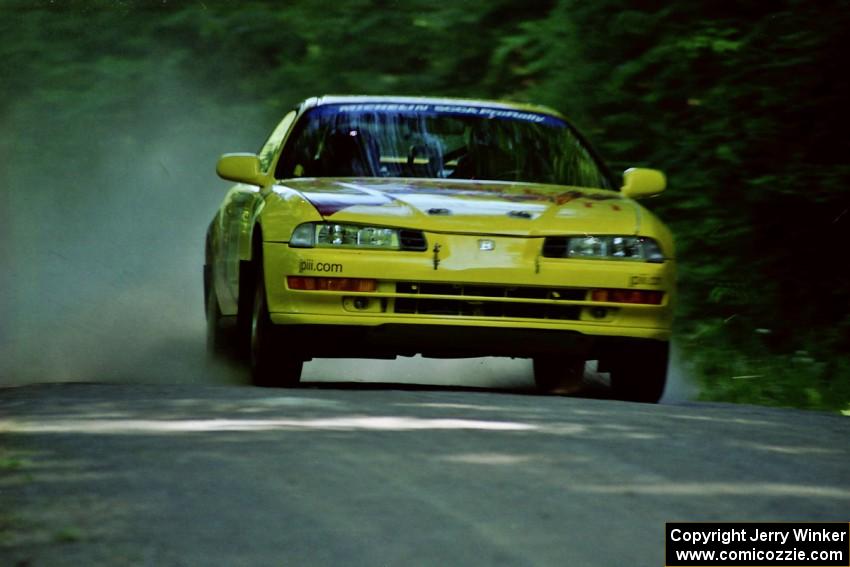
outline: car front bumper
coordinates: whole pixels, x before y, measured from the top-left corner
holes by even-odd
[[[290,328],[287,337],[311,356],[386,356],[421,353],[436,356],[531,356],[556,350],[589,352],[622,338],[669,340],[675,290],[675,263],[671,259],[662,263],[542,258],[542,238],[487,237],[495,249],[481,251],[477,235],[428,235],[430,250],[422,252],[337,249],[297,249],[282,243],[263,243],[265,284],[272,323]],[[288,277],[375,279],[376,289],[371,292],[300,290],[289,288]],[[593,301],[593,291],[613,289],[664,292],[660,304],[639,304]]]

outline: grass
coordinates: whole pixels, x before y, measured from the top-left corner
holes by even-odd
[[[18,471],[27,467],[31,464],[28,460],[12,456],[8,456],[0,455],[0,471],[5,472],[13,472]]]
[[[810,350],[798,349],[791,352],[777,352],[766,347],[754,336],[752,340],[734,340],[715,329],[706,332],[684,336],[680,342],[700,386],[700,399],[704,400],[827,411],[850,415],[850,365],[844,357],[818,353],[814,347]]]
[[[53,540],[58,543],[73,543],[81,541],[84,537],[83,533],[79,528],[68,526],[56,531],[53,537]]]

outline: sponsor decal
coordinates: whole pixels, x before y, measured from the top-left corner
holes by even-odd
[[[341,273],[345,270],[343,264],[339,263],[318,262],[311,259],[302,259],[299,263],[299,273],[311,272],[332,273]]]
[[[455,104],[445,104],[415,103],[411,104],[399,103],[365,103],[357,104],[323,105],[312,111],[321,115],[330,115],[340,113],[368,113],[419,114],[437,114],[459,116],[478,116],[490,119],[496,118],[537,123],[557,127],[565,127],[566,123],[561,119],[550,115],[508,108],[500,108]]]
[[[661,283],[661,277],[657,276],[643,275],[632,275],[630,278],[630,287],[641,286],[659,286]]]

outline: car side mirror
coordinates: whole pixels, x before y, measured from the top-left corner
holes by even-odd
[[[224,155],[217,161],[216,171],[218,176],[226,180],[261,186],[265,184],[266,177],[260,170],[260,162],[257,155],[248,153],[233,153]]]
[[[658,170],[643,168],[631,168],[624,171],[623,178],[624,183],[621,189],[622,194],[626,197],[636,199],[656,195],[662,192],[666,186],[666,178],[663,172]]]

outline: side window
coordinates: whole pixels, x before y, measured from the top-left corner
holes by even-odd
[[[261,169],[263,172],[267,172],[271,166],[275,156],[279,151],[286,135],[296,115],[296,111],[293,110],[285,116],[269,137],[267,141],[263,146],[259,153]]]

